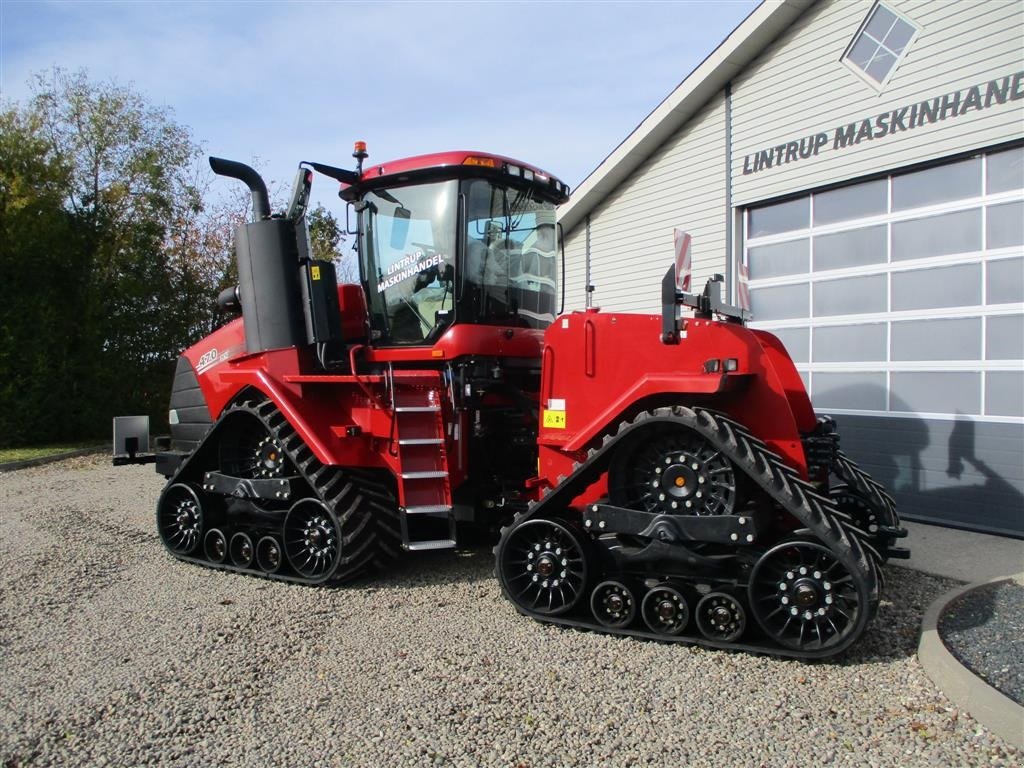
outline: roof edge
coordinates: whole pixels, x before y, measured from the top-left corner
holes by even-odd
[[[559,219],[567,233],[571,231],[605,198],[690,118],[784,31],[817,0],[766,0],[756,8],[630,133],[574,191],[569,201],[558,209]]]

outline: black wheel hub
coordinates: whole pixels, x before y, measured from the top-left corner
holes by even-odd
[[[750,602],[756,618],[766,633],[785,646],[800,650],[819,650],[840,644],[857,627],[862,611],[862,599],[854,578],[827,548],[815,542],[795,541],[778,545],[763,555],[752,572],[749,590]]]
[[[678,635],[684,630],[689,621],[690,611],[686,599],[680,591],[666,584],[661,584],[651,589],[644,598],[641,609],[641,613],[644,621],[651,630],[659,634],[672,635]]]
[[[276,441],[268,435],[258,444],[256,461],[258,477],[271,478],[281,476],[284,464],[284,453]]]
[[[677,429],[660,431],[648,439],[623,448],[617,453],[609,472],[609,495],[613,504],[659,514],[718,515],[730,514],[737,504],[736,476],[731,463],[724,455],[696,433]]]
[[[630,588],[623,582],[612,580],[603,582],[594,589],[591,598],[591,608],[595,617],[600,624],[612,628],[625,627],[632,622],[636,614],[636,601]]]
[[[272,567],[277,568],[280,564],[280,549],[275,545],[267,547],[266,556],[267,563]]]
[[[328,576],[335,568],[341,556],[341,540],[337,521],[333,513],[321,502],[308,498],[299,501],[289,510],[284,523],[284,551],[289,563],[296,572],[309,579],[318,580]]]
[[[157,515],[158,531],[166,546],[174,552],[181,554],[190,554],[201,542],[204,521],[202,506],[195,490],[183,483],[176,483],[165,490],[159,502]]]
[[[672,622],[679,612],[677,605],[669,599],[662,599],[657,604],[657,615],[663,622],[670,623]]]
[[[559,521],[537,518],[518,525],[499,542],[498,559],[498,572],[503,585],[514,603],[524,610],[550,615],[565,613],[577,605],[584,595],[588,575],[587,556],[583,537],[570,526]]]
[[[732,642],[740,638],[746,628],[746,611],[735,596],[722,592],[713,592],[704,596],[698,604],[696,611],[696,621],[701,632],[706,638],[722,642]]]
[[[249,479],[271,479],[285,476],[288,459],[281,445],[264,424],[256,416],[243,412],[233,414],[232,420],[224,424],[224,432],[220,445],[220,463],[223,473]]]

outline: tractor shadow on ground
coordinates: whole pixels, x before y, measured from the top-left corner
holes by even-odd
[[[390,588],[427,588],[445,585],[455,582],[470,584],[495,580],[494,569],[493,543],[475,542],[469,545],[452,550],[413,552],[402,552],[398,559],[383,572],[378,572],[339,586],[336,589],[360,590]]]

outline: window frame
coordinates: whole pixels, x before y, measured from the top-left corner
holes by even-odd
[[[895,10],[887,4],[877,0],[871,7],[840,57],[840,61],[860,79],[879,93],[883,91],[903,61],[907,53],[920,34],[922,27],[904,14]],[[884,41],[876,41],[879,47],[884,47],[886,51],[894,55],[895,59],[885,77],[881,82],[877,81],[848,57],[857,43],[866,33],[868,26],[880,6],[904,23],[911,27],[912,31],[910,36],[903,48],[898,54],[884,46]]]

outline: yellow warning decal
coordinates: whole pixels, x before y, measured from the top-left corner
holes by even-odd
[[[558,411],[545,409],[543,412],[543,424],[544,428],[561,429],[566,429],[566,412],[563,410]]]
[[[311,266],[311,280],[317,281],[321,279],[320,274],[320,266]]]

